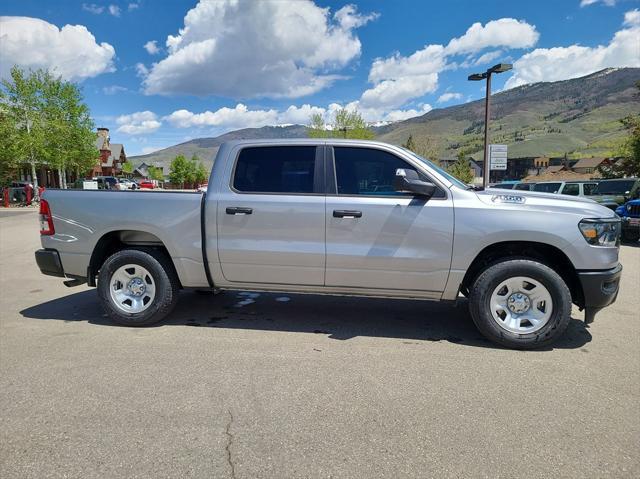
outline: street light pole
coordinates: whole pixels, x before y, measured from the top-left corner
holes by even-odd
[[[489,185],[490,175],[489,143],[488,138],[490,114],[491,77],[491,71],[488,70],[486,80],[485,115],[484,124],[484,157],[483,180],[483,188],[487,189]]]
[[[492,67],[485,72],[469,75],[468,80],[475,81],[486,79],[485,113],[484,126],[484,148],[483,171],[483,188],[488,188],[490,171],[489,150],[489,141],[488,134],[489,130],[490,108],[491,82],[491,77],[492,73],[501,73],[513,69],[511,64],[500,63]]]

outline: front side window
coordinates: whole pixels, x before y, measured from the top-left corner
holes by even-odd
[[[368,148],[346,147],[334,147],[334,152],[337,188],[337,195],[397,196],[414,196],[409,193],[402,193],[394,190],[393,183],[397,169],[409,169],[416,170],[413,166],[393,154],[380,150]]]
[[[271,147],[249,147],[242,150],[238,157],[233,178],[233,188],[239,192],[256,193],[276,193],[287,194],[314,193],[315,160],[316,146],[289,146]]]
[[[568,183],[570,184],[565,184],[565,185],[562,191],[562,194],[569,195],[578,196],[579,194],[579,184],[575,183]]]

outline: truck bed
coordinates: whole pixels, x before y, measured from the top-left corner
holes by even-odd
[[[201,204],[204,195],[200,193],[182,192],[119,191],[107,190],[62,190],[52,189],[46,191],[43,196],[50,206],[55,226],[55,235],[43,236],[43,247],[57,249],[66,275],[85,277],[91,255],[99,241],[116,236],[123,242],[140,246],[163,244],[172,258],[182,285],[195,287],[207,285],[202,256],[201,241]]]

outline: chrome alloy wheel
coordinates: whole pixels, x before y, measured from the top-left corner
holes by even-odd
[[[139,265],[133,264],[129,264],[119,267],[112,276],[110,282],[110,298],[114,305],[120,310],[126,313],[140,313],[146,310],[152,303],[155,296],[155,282],[152,276],[147,269]]]
[[[518,334],[525,334],[537,331],[547,324],[552,314],[553,306],[551,295],[545,286],[530,277],[518,276],[509,278],[501,282],[494,290],[490,299],[491,315],[500,327],[508,331]]]

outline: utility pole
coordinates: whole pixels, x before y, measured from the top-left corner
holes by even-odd
[[[483,187],[484,189],[488,188],[490,175],[489,146],[489,138],[488,138],[490,114],[491,77],[492,73],[500,73],[508,71],[512,69],[512,64],[501,63],[492,67],[485,72],[473,74],[468,76],[468,81],[477,81],[486,79],[485,111],[484,124],[484,150],[483,173]]]

